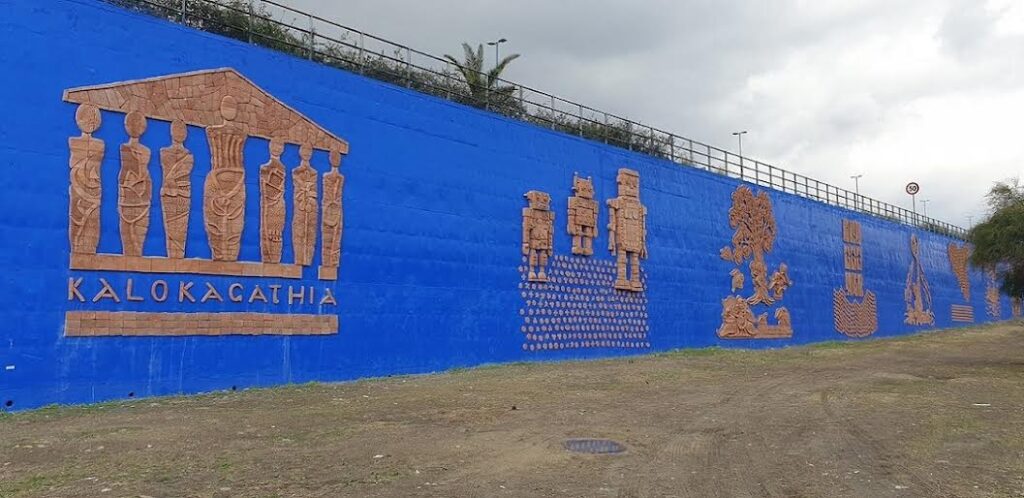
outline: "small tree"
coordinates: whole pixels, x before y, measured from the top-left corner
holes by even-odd
[[[510,105],[514,98],[515,86],[500,84],[500,75],[505,70],[509,63],[518,58],[520,54],[513,54],[505,57],[496,63],[495,67],[484,72],[484,51],[482,43],[475,50],[467,43],[463,43],[464,59],[460,60],[451,55],[445,54],[444,58],[454,64],[468,87],[469,91],[468,99],[464,103],[480,108],[489,108],[495,110],[499,110]]]
[[[969,259],[973,266],[983,269],[995,269],[1001,292],[1011,297],[1019,298],[1024,296],[1024,187],[1017,178],[1003,182],[997,182],[990,190],[986,198],[991,211],[985,220],[970,229],[968,238],[975,247]]]

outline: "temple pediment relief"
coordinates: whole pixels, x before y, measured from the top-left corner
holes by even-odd
[[[245,127],[246,135],[268,139],[276,138],[286,143],[307,144],[315,149],[348,154],[348,143],[319,126],[302,114],[276,99],[232,68],[220,68],[130,81],[66,89],[62,98],[67,102],[92,105],[100,109],[122,113],[137,112],[149,118],[171,122],[179,119],[190,125],[204,128],[223,124],[222,103],[227,96],[232,97],[238,109],[234,122]]]

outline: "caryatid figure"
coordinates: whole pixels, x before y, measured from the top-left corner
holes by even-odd
[[[68,140],[70,152],[69,222],[69,236],[72,254],[96,254],[99,239],[101,194],[100,167],[105,148],[104,141],[92,137],[92,133],[98,129],[101,123],[101,114],[96,106],[89,104],[82,104],[77,108],[75,116],[76,123],[82,133],[79,137],[73,137]]]
[[[292,228],[293,245],[295,264],[306,266],[311,264],[316,243],[318,208],[317,181],[317,172],[311,167],[312,147],[308,144],[302,144],[300,148],[301,165],[292,171],[293,185],[293,206],[294,210]]]
[[[284,199],[284,194],[286,178],[284,166],[280,159],[284,149],[284,142],[278,137],[274,137],[269,144],[270,160],[260,168],[260,186],[261,200],[260,204],[261,220],[260,230],[261,240],[261,256],[264,263],[280,263],[282,256],[283,232],[285,221],[286,207]]]
[[[553,249],[553,238],[555,213],[550,210],[550,197],[548,193],[537,191],[529,191],[524,195],[528,201],[528,207],[523,209],[523,237],[522,252],[528,259],[528,281],[533,282],[547,282],[548,278],[546,272],[547,263]]]
[[[339,150],[331,149],[329,156],[331,171],[323,175],[322,228],[323,233],[322,252],[322,265],[326,270],[321,272],[321,279],[328,280],[336,279],[337,269],[340,263],[340,256],[343,222],[343,214],[342,197],[344,182],[344,176],[339,171],[341,156]]]
[[[160,158],[163,174],[160,193],[165,231],[167,257],[179,259],[184,257],[191,202],[191,182],[190,177],[194,164],[194,157],[183,145],[187,135],[187,125],[178,118],[171,123],[171,132],[172,146],[160,149]]]
[[[646,230],[646,209],[639,201],[639,176],[637,172],[623,167],[617,174],[618,197],[607,201],[609,209],[609,248],[613,255],[617,255],[617,276],[614,286],[618,290],[643,291],[643,285],[640,279],[640,268],[639,259],[647,259]]]
[[[146,129],[147,125],[145,116],[135,110],[126,115],[125,128],[130,138],[128,142],[120,146],[121,167],[118,179],[119,190],[118,207],[120,222],[120,232],[124,256],[141,256],[144,242],[148,229],[152,198],[152,180],[149,174],[148,166],[151,156],[150,150],[138,141]]]
[[[243,148],[248,135],[246,126],[235,121],[238,114],[238,103],[233,96],[227,95],[222,98],[219,111],[223,120],[222,124],[207,127],[207,136],[211,154],[211,170],[204,183],[204,221],[214,261],[235,261],[238,257],[244,220],[245,190]]]
[[[596,236],[596,232],[598,212],[598,204],[594,197],[594,190],[592,181],[589,177],[585,179],[574,175],[573,184],[574,196],[569,198],[568,225],[568,232],[573,237],[572,248],[572,253],[578,255],[593,255],[593,241]]]

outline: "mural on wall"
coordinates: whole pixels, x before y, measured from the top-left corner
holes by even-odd
[[[640,259],[647,259],[646,228],[646,207],[639,201],[639,174],[632,169],[620,168],[617,175],[618,197],[607,200],[609,211],[609,249],[613,255],[617,257],[615,288],[623,291],[640,292],[644,289],[640,277]]]
[[[952,320],[956,322],[974,323],[974,308],[970,305],[971,289],[968,267],[968,261],[970,254],[970,247],[966,244],[958,246],[954,243],[949,243],[947,247],[947,252],[950,265],[953,272],[959,284],[960,290],[966,304],[951,304],[951,314]]]
[[[932,301],[930,289],[920,261],[919,242],[916,235],[911,235],[910,243],[912,260],[907,274],[904,298],[906,306],[905,323],[911,325],[934,325],[934,315],[932,311]]]
[[[997,274],[994,268],[989,268],[985,271],[986,279],[986,312],[989,317],[997,319],[1001,317],[1002,312],[999,287],[997,278]]]
[[[594,187],[590,177],[582,178],[574,174],[573,183],[573,190],[575,195],[569,198],[568,211],[568,232],[572,237],[572,254],[588,256],[593,255],[593,242],[596,237],[598,214],[598,204],[594,197]]]
[[[550,194],[538,191],[531,191],[524,194],[529,206],[523,209],[523,232],[522,253],[526,258],[528,266],[528,282],[548,282],[547,270],[548,261],[553,249],[554,223],[555,213],[550,210]]]
[[[743,291],[746,279],[741,267],[749,261],[748,268],[753,289],[751,296],[731,295],[723,300],[722,323],[717,333],[720,338],[734,339],[751,338],[789,338],[793,333],[789,310],[781,306],[774,308],[775,325],[769,323],[768,312],[783,299],[785,291],[793,284],[788,275],[788,269],[786,263],[780,263],[776,271],[769,276],[769,269],[764,256],[772,251],[777,234],[777,229],[770,199],[766,192],[762,191],[755,195],[749,187],[741,185],[732,193],[732,205],[729,211],[729,224],[735,231],[730,245],[721,249],[720,255],[722,259],[733,263],[736,267],[731,272],[731,292]],[[755,318],[755,312],[761,309],[767,310]]]
[[[871,291],[864,289],[862,248],[862,235],[860,223],[852,220],[843,220],[845,288],[834,290],[834,324],[837,331],[851,337],[866,337],[877,331],[878,323],[876,295]]]
[[[632,170],[620,169],[618,175],[619,197],[608,201],[611,211],[610,246],[617,259],[613,261],[592,258],[597,223],[598,207],[591,179],[574,176],[572,188],[575,194],[568,201],[569,218],[568,231],[572,239],[572,256],[555,254],[553,231],[555,213],[551,210],[549,194],[537,191],[526,192],[528,207],[523,209],[523,253],[519,287],[523,305],[519,311],[522,321],[520,330],[524,335],[523,349],[529,351],[547,351],[589,348],[650,348],[645,275],[637,260],[646,256],[646,210],[639,202],[639,175]]]
[[[221,288],[207,280],[201,298],[195,281],[178,281],[177,304],[185,306],[209,301],[317,308],[317,313],[274,313],[173,311],[157,312],[113,311],[81,308],[93,304],[174,301],[173,284],[160,278],[150,283],[148,296],[137,279],[128,278],[123,288],[117,288],[104,277],[70,276],[67,301],[81,304],[64,315],[66,336],[140,335],[281,335],[336,334],[338,327],[333,287],[248,281],[255,278],[303,279],[303,266],[311,265],[317,230],[323,230],[321,280],[336,281],[341,249],[343,176],[339,172],[341,156],[348,153],[348,144],[281,102],[232,69],[217,69],[65,90],[63,100],[79,105],[74,116],[82,135],[70,139],[69,237],[71,248],[70,269],[147,274],[215,275],[245,278]],[[121,254],[98,254],[102,192],[100,170],[105,144],[91,135],[101,126],[100,109],[124,115],[128,142],[121,145],[117,200]],[[185,258],[192,192],[190,176],[196,159],[184,145],[188,126],[204,127],[210,149],[210,171],[204,181],[202,218],[212,258]],[[261,261],[238,261],[245,221],[246,175],[244,145],[251,136],[268,140],[271,160],[259,169]],[[150,150],[139,142],[149,119],[170,122],[170,146],[160,149],[162,176],[160,195],[166,255],[143,255],[152,208],[153,182],[149,175]],[[287,143],[299,145],[302,162],[293,172],[295,196],[293,203],[293,242],[296,264],[281,264],[283,226],[287,208],[283,200],[286,178],[280,156]],[[317,172],[310,165],[313,149],[329,152],[331,171],[324,175],[323,225],[318,224]]]

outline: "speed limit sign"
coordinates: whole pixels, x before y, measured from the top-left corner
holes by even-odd
[[[920,188],[919,184],[915,182],[911,182],[906,185],[905,190],[907,194],[911,195],[915,195],[919,192]]]

